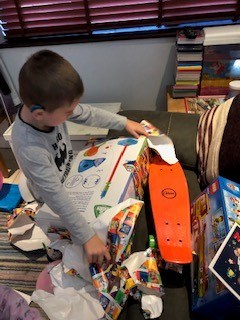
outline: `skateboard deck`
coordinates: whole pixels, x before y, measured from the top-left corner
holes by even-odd
[[[150,165],[149,180],[149,185],[150,197],[155,227],[158,246],[162,257],[166,262],[181,263],[190,263],[192,260],[191,239],[190,218],[190,206],[187,182],[181,166],[178,162],[172,165],[168,164],[156,155]]]

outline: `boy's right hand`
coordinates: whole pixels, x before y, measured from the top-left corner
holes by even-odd
[[[109,252],[107,248],[99,238],[95,235],[83,245],[84,248],[86,253],[87,259],[89,263],[95,263],[101,265],[102,265],[104,257],[109,261],[111,258]]]

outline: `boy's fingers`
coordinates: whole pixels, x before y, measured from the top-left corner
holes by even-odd
[[[107,251],[104,256],[105,256],[105,257],[109,262],[111,258],[109,251]]]
[[[91,255],[87,255],[87,259],[88,263],[92,263],[92,256]]]
[[[94,263],[101,265],[102,265],[104,258],[105,257],[109,262],[111,258],[111,257],[109,252],[107,250],[105,253],[97,255],[89,255],[87,256],[87,260],[89,264]]]
[[[103,262],[103,258],[104,258],[101,254],[100,257],[99,255],[96,263],[100,265],[101,266]]]
[[[139,137],[139,135],[135,132],[133,132],[132,134],[137,140]]]
[[[91,263],[89,264],[93,263],[97,263],[98,261],[98,255],[93,254],[89,254],[88,256],[87,254],[87,259],[88,263]]]

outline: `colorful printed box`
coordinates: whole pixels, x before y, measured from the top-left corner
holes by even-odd
[[[122,138],[110,140],[102,140],[96,144],[92,140],[78,154],[74,161],[73,166],[67,178],[64,183],[64,185],[70,197],[77,207],[80,213],[84,215],[88,222],[92,222],[103,212],[107,209],[129,198],[139,199],[143,199],[144,187],[147,183],[149,168],[149,149],[145,136],[138,139],[130,138]],[[58,227],[62,227],[61,222],[57,215],[52,212],[48,206],[44,204],[37,214],[36,218],[37,224],[45,230],[51,226]]]
[[[213,319],[223,319],[219,316],[233,310],[234,306],[238,303],[236,298],[227,290],[219,279],[210,271],[208,267],[214,256],[230,230],[236,221],[240,221],[240,185],[222,177],[218,177],[210,186],[205,189],[195,201],[191,205],[192,229],[193,241],[193,249],[195,253],[193,262],[191,266],[192,298],[192,311],[209,316]]]

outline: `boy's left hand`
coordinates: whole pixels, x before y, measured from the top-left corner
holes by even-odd
[[[148,135],[148,134],[140,123],[127,119],[127,121],[125,129],[132,135],[136,138],[139,138],[140,135],[143,135],[147,137]]]

